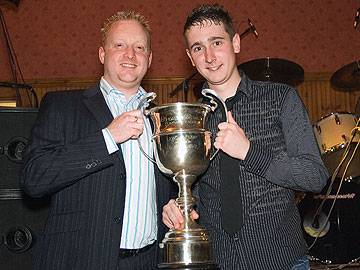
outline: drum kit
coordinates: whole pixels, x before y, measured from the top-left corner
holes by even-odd
[[[354,113],[346,112],[334,112],[323,117],[313,125],[313,129],[323,161],[331,176],[327,185],[320,194],[307,194],[299,200],[298,206],[302,219],[305,238],[309,246],[310,254],[315,261],[326,264],[342,264],[342,266],[354,264],[360,262],[360,148],[360,130],[359,109],[360,98]],[[333,74],[330,81],[333,88],[339,91],[351,92],[360,90],[360,61],[356,61],[341,68]]]
[[[349,113],[336,113],[332,113],[319,120],[313,127],[314,132],[324,163],[328,169],[330,174],[333,175],[338,167],[340,162],[345,155],[346,146],[348,146],[348,152],[342,164],[348,164],[348,166],[340,166],[337,172],[338,176],[344,176],[344,180],[357,182],[359,181],[358,176],[360,176],[360,150],[354,153],[355,149],[357,149],[360,136],[360,132],[356,130],[357,123],[358,121],[356,115]],[[353,156],[349,155],[354,152]],[[350,157],[352,157],[351,163],[350,161]]]
[[[310,253],[316,260],[329,264],[335,263],[340,264],[354,263],[360,260],[360,154],[359,145],[360,141],[359,122],[356,115],[349,113],[344,113],[336,112],[328,115],[322,118],[312,126],[323,161],[329,172],[332,175],[327,186],[323,190],[320,194],[306,194],[305,198],[298,204],[299,209],[303,222],[304,235],[310,247]]]

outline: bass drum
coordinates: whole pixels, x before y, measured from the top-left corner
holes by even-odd
[[[339,164],[345,151],[347,143],[351,140],[352,132],[356,125],[357,121],[357,117],[350,113],[331,113],[321,119],[313,125],[313,129],[323,161],[329,172],[332,175]],[[355,154],[345,175],[345,179],[351,179],[360,176],[360,148],[359,146]],[[346,159],[342,165],[337,177],[341,178],[344,172],[346,165],[349,161],[351,155],[354,151],[356,145],[360,138],[359,131],[354,138],[352,144],[351,144],[349,153]]]
[[[347,263],[355,259],[360,257],[360,185],[353,182],[343,182],[342,186],[329,219],[327,222],[327,217],[334,199],[340,181],[335,181],[331,192],[323,205],[322,210],[315,215],[319,206],[325,197],[327,185],[320,194],[313,194],[307,193],[304,199],[299,202],[298,206],[302,221],[303,231],[305,239],[309,247],[312,245],[318,235],[319,235],[314,245],[309,251],[310,255],[324,262],[339,264]]]

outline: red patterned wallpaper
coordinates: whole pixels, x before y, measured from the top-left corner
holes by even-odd
[[[192,8],[206,1],[171,0],[145,0],[141,1],[101,0],[21,0],[18,8],[1,7],[21,69],[25,79],[70,78],[87,78],[101,75],[102,67],[98,60],[98,49],[100,38],[99,29],[104,19],[120,9],[134,9],[141,12],[150,19],[153,31],[153,48],[154,60],[148,77],[176,76],[187,76],[194,73],[184,51],[184,42],[182,36],[182,28],[187,14]],[[360,25],[356,31],[353,24],[356,11],[360,6],[360,0],[255,0],[251,1],[239,0],[215,1],[224,5],[233,16],[237,28],[240,34],[248,27],[247,19],[251,18],[259,33],[259,38],[249,35],[242,40],[242,51],[239,56],[239,63],[258,58],[269,57],[283,58],[296,62],[302,66],[306,72],[334,72],[342,66],[360,58]],[[10,79],[10,71],[3,37],[1,34],[0,61],[0,78]]]

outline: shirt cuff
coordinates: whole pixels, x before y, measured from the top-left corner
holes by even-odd
[[[271,162],[273,157],[271,151],[266,146],[252,142],[251,141],[249,150],[243,162],[244,165],[246,170],[253,173],[261,176],[264,177],[267,170]]]
[[[119,150],[119,149],[111,134],[107,128],[103,128],[105,129],[102,129],[103,136],[106,144],[107,149],[109,154],[111,154]]]

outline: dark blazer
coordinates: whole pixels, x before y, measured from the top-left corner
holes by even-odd
[[[49,214],[43,234],[38,240],[35,261],[35,269],[68,270],[74,269],[101,270],[109,270],[116,269],[122,227],[126,185],[126,174],[124,162],[121,150],[109,155],[103,137],[102,131],[113,119],[98,85],[85,91],[72,91],[48,93],[43,99],[36,122],[33,128],[30,142],[25,155],[23,174],[21,184],[25,192],[33,197],[39,197],[51,195],[51,203]],[[159,240],[163,238],[165,228],[161,221],[162,206],[168,201],[173,184],[156,169],[157,200],[159,223]]]

